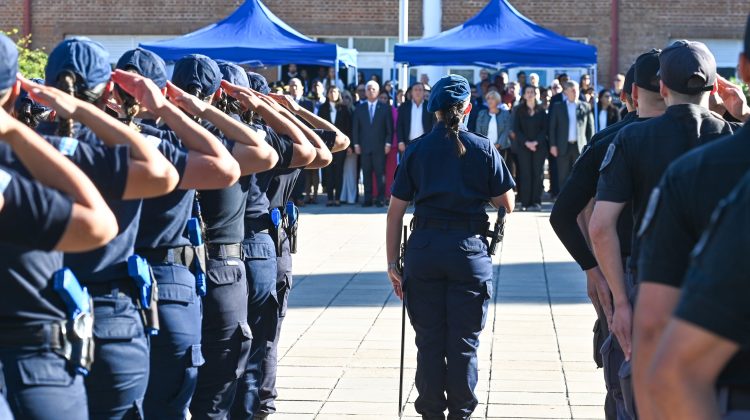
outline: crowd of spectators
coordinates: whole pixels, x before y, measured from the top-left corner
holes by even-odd
[[[578,156],[595,132],[619,121],[626,111],[620,97],[625,77],[618,73],[611,88],[596,90],[589,74],[583,74],[577,82],[564,73],[557,75],[548,86],[540,86],[540,76],[536,73],[518,72],[514,81],[510,81],[507,71],[493,72],[482,68],[477,82],[472,85],[472,109],[464,122],[466,129],[486,136],[504,158],[517,181],[519,210],[540,211],[543,197],[554,199]],[[430,90],[429,78],[424,74],[407,89],[398,88],[394,81],[381,81],[375,74],[367,81],[363,73],[358,73],[356,83],[346,86],[333,69],[322,67],[311,77],[306,70],[291,64],[280,80],[271,87],[279,93],[287,93],[301,106],[333,123],[352,139],[351,148],[334,155],[334,163],[323,170],[310,170],[305,172],[304,182],[298,182],[294,196],[298,206],[317,203],[320,190],[327,195],[326,206],[358,203],[364,206],[384,206],[389,198],[390,186],[400,157],[410,142],[431,130],[435,122],[435,116],[427,112]],[[545,192],[544,179],[549,179]]]

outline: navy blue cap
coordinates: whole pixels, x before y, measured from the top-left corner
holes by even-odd
[[[659,93],[660,89],[659,77],[660,65],[660,56],[662,51],[658,49],[653,49],[648,52],[640,55],[636,60],[634,66],[634,84],[641,88],[652,92]]]
[[[681,40],[675,42],[661,52],[660,59],[660,78],[668,88],[676,92],[688,95],[692,95],[712,90],[717,78],[717,65],[714,57],[706,45],[700,42]]]
[[[196,86],[202,95],[206,96],[213,95],[219,89],[222,78],[222,74],[216,62],[207,56],[198,54],[192,54],[184,57],[176,62],[172,78],[172,82],[181,89],[187,91],[192,86]]]
[[[631,95],[632,95],[632,87],[634,82],[635,68],[635,64],[633,64],[628,70],[625,75],[624,83],[623,86],[623,90],[626,94]]]
[[[166,88],[167,77],[165,61],[160,57],[151,51],[139,48],[127,51],[121,56],[116,65],[116,68],[122,70],[134,70],[140,75],[150,79],[161,89]]]
[[[77,76],[78,81],[84,89],[91,90],[109,81],[111,77],[111,67],[109,61],[109,54],[101,44],[84,37],[75,37],[64,41],[57,45],[50,53],[45,71],[45,80],[48,85],[55,85],[60,75],[64,72],[71,72]]]
[[[452,74],[442,78],[432,86],[430,97],[428,104],[428,112],[435,112],[442,109],[460,102],[463,102],[470,97],[471,92],[468,80],[464,77],[456,74]]]
[[[244,69],[237,65],[236,64],[224,61],[218,61],[217,63],[222,75],[222,79],[228,82],[241,87],[249,88],[250,86],[247,75]]]
[[[0,32],[0,91],[6,90],[12,87],[15,83],[17,79],[18,67],[18,50],[14,42],[9,38]]]
[[[270,88],[265,77],[257,73],[251,72],[247,72],[247,76],[249,80],[251,89],[262,94],[266,95],[270,93]]]

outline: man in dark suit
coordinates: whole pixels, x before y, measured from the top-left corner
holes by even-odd
[[[296,102],[303,108],[311,112],[314,112],[314,106],[312,102],[304,97],[304,88],[301,80],[297,78],[292,78],[289,82],[289,93]]]
[[[557,158],[558,182],[561,189],[572,167],[583,148],[589,141],[594,133],[594,125],[593,114],[588,103],[579,100],[579,87],[575,81],[568,81],[564,86],[565,101],[552,105],[550,116],[550,154]]]
[[[355,153],[361,157],[361,165],[363,173],[364,191],[364,200],[363,207],[372,206],[373,183],[372,178],[373,172],[376,178],[378,194],[376,205],[381,208],[384,204],[385,182],[385,171],[386,155],[390,152],[393,133],[393,117],[390,107],[378,102],[379,86],[376,81],[369,81],[366,85],[366,102],[357,106],[353,116],[353,126],[352,141]]]
[[[408,100],[398,107],[397,132],[398,144],[399,152],[403,153],[407,145],[416,138],[428,133],[432,130],[436,118],[434,114],[427,111],[427,103],[424,99],[424,86],[420,81],[411,86],[411,100]]]

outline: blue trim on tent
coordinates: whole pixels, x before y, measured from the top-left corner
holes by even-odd
[[[343,48],[335,44],[317,42],[295,30],[276,16],[260,0],[247,0],[229,16],[218,22],[182,36],[159,42],[139,44],[141,47],[153,51],[167,61],[175,61],[189,54],[203,54],[215,59],[256,66],[267,65],[280,65],[290,63],[333,66],[339,61],[343,66],[357,67],[357,51],[353,49]]]
[[[394,60],[411,66],[432,65],[442,66],[451,65],[474,65],[493,68],[527,66],[552,67],[591,67],[597,64],[597,51],[595,47],[569,39],[538,25],[518,12],[507,0],[491,0],[488,5],[477,14],[463,24],[431,37],[395,45]]]

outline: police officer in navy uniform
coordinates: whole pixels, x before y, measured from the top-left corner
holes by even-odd
[[[443,78],[433,87],[428,110],[437,113],[438,122],[431,132],[410,144],[396,173],[388,215],[386,240],[389,275],[396,294],[404,298],[411,322],[416,332],[417,360],[416,385],[419,395],[415,402],[416,411],[425,419],[445,419],[444,411],[448,408],[448,419],[468,419],[478,404],[474,391],[477,381],[477,352],[480,333],[484,326],[489,301],[493,295],[493,269],[485,236],[488,228],[485,206],[489,202],[496,207],[503,206],[509,213],[514,206],[513,188],[515,184],[497,150],[484,138],[460,129],[461,120],[471,111],[469,83],[463,76],[451,75]],[[403,215],[411,200],[415,203],[413,231],[406,248],[403,280],[397,269],[397,262]]]
[[[174,419],[185,419],[197,381],[198,367],[203,364],[201,348],[201,297],[197,288],[196,267],[199,250],[191,245],[186,229],[193,207],[195,188],[225,188],[235,183],[240,175],[239,166],[230,153],[216,137],[163,97],[154,105],[138,103],[127,91],[137,92],[144,89],[166,89],[167,81],[166,69],[162,59],[150,51],[137,49],[125,52],[116,65],[118,82],[115,97],[127,122],[135,124],[140,131],[178,149],[178,154],[186,155],[187,163],[178,188],[164,196],[143,201],[140,224],[135,246],[136,253],[148,261],[158,286],[159,301],[158,305],[159,333],[150,339],[150,371],[159,373],[150,375],[144,403],[145,418]],[[154,92],[155,97],[161,96],[161,92]]]
[[[608,316],[611,312],[611,295],[605,279],[582,231],[587,228],[599,178],[599,169],[614,138],[621,129],[630,124],[644,121],[663,114],[665,107],[663,99],[654,93],[644,92],[658,90],[657,75],[659,68],[659,50],[653,50],[638,57],[635,63],[627,73],[624,88],[626,105],[630,111],[623,120],[597,133],[577,161],[552,210],[550,222],[561,241],[586,273],[588,292],[597,312],[598,319],[595,325],[595,361],[603,368],[607,395],[605,402],[605,414],[608,419],[628,419],[623,393],[632,395],[632,386],[627,382],[621,386],[618,373],[624,358],[622,349],[610,334]],[[621,255],[624,261],[631,255],[632,207],[628,203],[618,218],[617,229]],[[583,215],[584,222],[581,228],[578,222],[579,215]],[[639,98],[637,112],[635,98]]]
[[[33,131],[8,115],[2,107],[12,102],[21,89],[15,77],[18,71],[17,50],[14,42],[0,34],[0,153],[3,163],[0,167],[0,271],[6,273],[2,287],[0,311],[0,359],[4,366],[3,393],[10,398],[12,410],[17,417],[27,419],[56,418],[87,419],[86,395],[81,368],[64,350],[71,341],[63,332],[69,326],[66,306],[61,297],[53,289],[53,276],[63,268],[62,251],[82,252],[101,246],[117,235],[114,216],[93,184],[78,168]],[[0,398],[0,419],[14,418],[4,398]],[[39,182],[26,178],[23,174],[35,177]],[[80,341],[76,345],[79,350],[84,343]]]
[[[99,188],[116,217],[119,228],[118,235],[104,247],[85,253],[65,254],[65,262],[93,296],[94,316],[95,363],[86,381],[91,418],[123,417],[141,415],[142,402],[148,380],[148,338],[144,318],[143,291],[129,271],[128,261],[133,255],[142,199],[162,195],[174,189],[184,168],[184,158],[174,168],[149,139],[109,117],[106,126],[95,116],[103,114],[96,108],[106,106],[112,87],[108,55],[101,45],[85,38],[74,38],[62,42],[51,53],[45,71],[45,83],[59,89],[28,86],[43,91],[54,100],[48,104],[58,113],[55,123],[41,123],[36,130],[47,135],[60,134],[64,136],[58,147],[83,169]],[[79,104],[76,114],[66,110],[65,101]],[[77,101],[73,95],[86,101]]]
[[[710,222],[713,211],[750,168],[750,127],[743,127],[735,135],[711,143],[688,153],[669,166],[652,196],[648,213],[640,228],[641,254],[639,259],[638,274],[641,291],[634,317],[634,340],[640,350],[635,362],[643,365],[644,372],[651,364],[656,346],[678,302],[693,248]],[[727,393],[730,400],[740,400],[739,395],[750,395],[745,391],[750,385],[750,370],[742,368],[750,365],[750,352],[740,351],[719,377],[716,385]],[[727,110],[738,119],[750,119],[750,110],[740,89],[719,78],[718,89],[726,98],[723,103],[737,105]],[[750,80],[750,29],[749,25],[745,51],[739,60],[745,82]],[[710,284],[716,291],[709,292],[714,297],[734,292],[729,275],[726,283]],[[672,407],[661,399],[657,392],[651,402],[659,411],[669,411]],[[694,307],[705,298],[691,296],[687,302]],[[725,268],[718,267],[708,273],[719,275]],[[693,285],[691,291],[703,290],[702,286]],[[741,220],[735,228],[735,232],[741,232]],[[711,307],[713,297],[705,305]],[[694,273],[693,280],[701,275]],[[733,101],[727,95],[735,95]],[[710,312],[701,307],[701,312]],[[750,410],[750,404],[743,409]],[[646,378],[644,386],[650,382]]]
[[[247,362],[238,384],[231,411],[231,419],[251,418],[258,407],[258,388],[261,378],[261,365],[268,341],[272,339],[271,331],[275,331],[276,320],[276,304],[274,296],[275,272],[275,246],[270,234],[272,225],[265,193],[268,183],[268,171],[246,176],[247,194],[244,212],[244,229],[243,251],[248,284],[247,320],[252,332],[251,348]],[[219,65],[224,83],[226,108],[245,123],[262,133],[266,142],[275,150],[279,157],[277,163],[270,171],[295,165],[300,166],[311,162],[315,155],[313,147],[296,125],[285,120],[266,102],[255,110],[243,109],[243,103],[233,96],[241,96],[236,92],[242,89],[248,95],[252,94],[246,72],[240,66],[222,61]],[[260,118],[268,121],[269,125],[257,123]]]
[[[611,330],[624,352],[626,360],[621,371],[621,377],[631,377],[632,306],[637,293],[640,241],[636,234],[642,221],[650,218],[654,209],[648,205],[649,198],[667,166],[681,155],[698,146],[709,142],[732,132],[730,124],[708,111],[708,99],[716,81],[716,61],[704,44],[697,42],[677,41],[660,53],[660,93],[668,107],[663,115],[644,122],[630,125],[621,130],[609,148],[601,167],[601,173],[597,190],[597,200],[590,223],[590,233],[599,264],[613,294],[613,308]],[[628,273],[624,274],[617,236],[617,220],[622,210],[629,201],[633,207],[633,240],[630,258],[627,263]],[[648,397],[644,395],[642,364],[636,361],[635,384],[636,399],[644,399],[643,413],[649,413]],[[635,403],[627,400],[629,414],[635,415]]]
[[[172,79],[175,86],[168,86],[168,95],[176,97],[177,103],[191,114],[205,119],[204,126],[216,136],[238,161],[242,177],[229,187],[221,189],[203,189],[197,192],[198,209],[195,213],[205,227],[207,292],[203,300],[203,311],[201,349],[205,363],[198,369],[198,380],[190,407],[191,416],[196,419],[224,419],[228,413],[236,391],[237,381],[246,366],[252,334],[247,321],[248,288],[242,243],[244,236],[244,212],[249,186],[249,174],[271,169],[279,160],[278,154],[266,141],[263,133],[244,124],[211,104],[221,102],[223,93],[220,87],[222,75],[217,63],[205,56],[196,54],[184,57],[176,63]],[[263,106],[257,98],[251,98],[253,106]]]
[[[749,310],[750,285],[747,274],[750,266],[747,256],[750,250],[745,233],[750,229],[750,171],[729,195],[720,202],[707,228],[692,253],[692,262],[684,278],[682,292],[673,315],[662,337],[649,372],[649,389],[654,395],[661,418],[742,419],[750,418],[750,396],[748,392],[748,379],[750,372],[746,350],[750,344]],[[747,132],[744,128],[738,136],[747,141]],[[748,74],[746,61],[743,73]]]
[[[276,373],[276,347],[288,296],[288,282],[279,283],[278,261],[290,261],[289,244],[286,238],[289,220],[284,199],[279,197],[279,178],[288,180],[291,174],[299,174],[302,168],[319,168],[328,165],[332,160],[331,152],[345,149],[348,145],[348,138],[333,125],[298,105],[288,97],[275,95],[269,103],[282,118],[279,122],[269,121],[261,115],[255,115],[251,122],[267,133],[267,140],[279,150],[292,148],[291,162],[277,165],[274,169],[258,174],[254,183],[255,187],[248,196],[245,221],[246,235],[245,243],[249,257],[246,261],[252,291],[249,305],[249,320],[254,332],[254,346],[232,410],[232,418],[264,418],[274,410],[273,404]],[[254,73],[249,73],[246,80],[252,90],[262,95],[268,95],[270,90],[264,77]],[[267,240],[265,230],[270,234],[274,257],[271,261],[265,256],[271,252],[264,246]],[[296,176],[283,192],[289,200]],[[255,343],[257,336],[266,337],[265,342]],[[228,82],[241,77],[230,77],[222,70]],[[301,135],[293,135],[296,127]],[[308,128],[302,121],[307,122],[313,129]],[[290,266],[283,271],[292,271]]]

